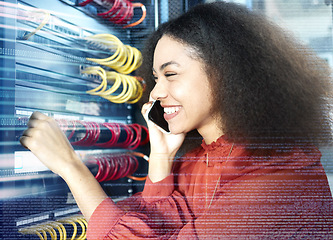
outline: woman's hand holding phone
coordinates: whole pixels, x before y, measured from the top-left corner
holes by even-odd
[[[160,130],[166,126],[161,126],[160,120],[165,121],[163,115],[163,111],[161,112],[160,106],[156,105],[157,101],[151,101],[143,105],[142,109],[142,113],[147,123],[149,131],[151,152],[150,151],[149,164],[149,170],[148,174],[151,181],[156,182],[162,180],[170,174],[173,162],[175,155],[182,144],[185,138],[185,134],[175,134],[169,133],[164,130]],[[154,112],[155,116],[150,116],[149,118],[149,114]],[[157,117],[158,112],[161,116]]]

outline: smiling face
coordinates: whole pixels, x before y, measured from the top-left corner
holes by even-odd
[[[165,113],[164,116],[168,123],[170,129],[173,134],[186,133],[196,128],[208,144],[222,135],[219,125],[218,119],[212,110],[213,107],[211,90],[207,75],[204,68],[204,65],[196,54],[194,49],[175,40],[168,36],[163,36],[159,41],[155,49],[153,67],[153,73],[155,78],[156,84],[151,93],[151,97],[156,100],[160,100]]]

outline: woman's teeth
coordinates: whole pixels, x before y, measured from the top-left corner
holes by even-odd
[[[180,107],[166,107],[165,106],[164,111],[166,114],[171,114],[176,112],[179,111]]]

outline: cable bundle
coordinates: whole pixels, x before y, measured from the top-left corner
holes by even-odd
[[[115,52],[111,56],[103,59],[87,58],[87,60],[95,62],[101,65],[109,67],[115,70],[120,73],[127,74],[132,72],[142,65],[142,55],[140,51],[136,48],[132,47],[128,45],[124,45],[117,37],[111,34],[96,34],[98,35],[93,35],[85,38],[88,42],[110,50],[110,52]]]
[[[128,74],[140,67],[142,63],[142,55],[140,51],[136,48],[132,47],[128,45],[124,45],[117,37],[111,34],[99,34],[86,37],[86,40],[91,43],[108,49],[112,52],[115,52],[111,56],[103,59],[87,58],[87,60],[95,62],[99,64],[115,69],[118,73]]]
[[[109,10],[105,12],[99,13],[97,15],[107,19],[112,22],[116,24],[126,24],[130,21],[131,21],[134,15],[134,8],[141,8],[142,12],[142,15],[140,19],[133,23],[124,26],[123,28],[133,27],[139,24],[145,19],[146,15],[146,6],[141,3],[133,3],[127,0],[105,0],[102,2],[108,5],[112,5],[112,6]],[[84,6],[94,1],[92,0],[86,0],[84,1],[79,3],[79,6]]]
[[[108,148],[114,147],[119,148],[135,149],[149,142],[149,136],[148,129],[144,126],[135,123],[126,125],[121,123],[104,123],[90,122],[77,120],[73,121],[61,120],[57,120],[62,129],[65,133],[70,141],[72,145],[81,146],[95,146],[99,147]]]
[[[144,88],[141,78],[131,76],[118,73],[117,72],[107,71],[100,67],[90,67],[81,71],[81,73],[91,74],[94,75],[98,75],[102,80],[101,84],[97,87],[86,92],[92,95],[97,95],[110,101],[114,103],[126,103],[133,104],[139,101],[142,96]],[[122,91],[115,96],[115,92],[122,87]],[[112,83],[111,87],[107,87],[108,83]]]
[[[58,240],[63,240],[67,239],[67,234],[69,231],[73,234],[70,239],[76,239],[81,240],[86,239],[87,222],[82,215],[77,215],[75,216],[69,217],[57,220],[58,221],[51,221],[43,223],[37,225],[19,229],[19,232],[23,234],[34,234],[38,236],[41,240],[48,239],[48,235],[53,240],[60,239]],[[66,226],[70,224],[72,226]]]
[[[126,154],[102,154],[96,157],[96,156],[90,161],[94,161],[98,166],[98,171],[95,177],[98,182],[100,182],[120,179],[126,176],[135,180],[136,177],[131,176],[137,169],[139,164],[137,159],[131,152]]]

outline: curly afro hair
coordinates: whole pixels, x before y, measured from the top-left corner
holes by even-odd
[[[221,114],[221,128],[227,137],[236,142],[309,142],[315,144],[327,143],[331,138],[331,130],[328,101],[331,93],[330,71],[325,61],[316,56],[311,50],[298,42],[289,34],[274,24],[262,15],[248,10],[244,7],[235,4],[222,2],[215,2],[207,4],[198,5],[179,17],[161,25],[148,39],[143,54],[144,58],[140,73],[147,83],[147,94],[154,86],[154,81],[152,77],[152,67],[155,47],[160,38],[166,35],[192,48],[203,62],[213,90],[214,108]]]

